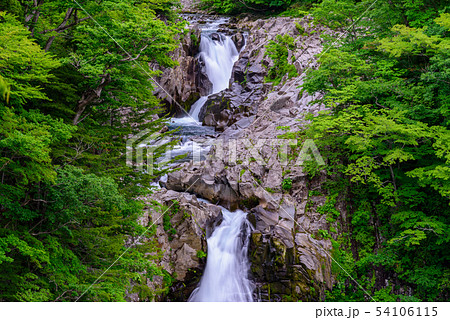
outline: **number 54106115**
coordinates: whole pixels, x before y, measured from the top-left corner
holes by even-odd
[[[380,307],[377,307],[376,310],[377,313],[376,316],[398,316],[437,316],[438,312],[437,311],[437,307],[387,307],[382,310],[384,308]]]

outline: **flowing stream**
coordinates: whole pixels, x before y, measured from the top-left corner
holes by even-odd
[[[211,94],[217,93],[227,88],[228,88],[233,66],[238,59],[238,52],[231,37],[218,33],[211,33],[203,30],[201,39],[199,59],[204,61],[206,69],[206,73],[213,86]],[[197,121],[199,121],[199,114],[203,106],[207,100],[207,97],[201,97],[191,108],[190,115]]]
[[[228,88],[231,75],[234,63],[238,60],[239,53],[231,37],[218,32],[219,26],[228,20],[223,18],[210,21],[201,27],[202,33],[198,58],[204,62],[207,75],[212,84],[212,89],[207,96],[200,97],[191,107],[189,114],[181,118],[172,118],[169,125],[170,130],[178,128],[182,143],[171,151],[171,158],[184,154],[192,159],[194,154],[198,154],[201,160],[205,159],[206,155],[210,149],[210,144],[203,145],[197,141],[196,137],[208,135],[214,135],[214,130],[209,127],[203,126],[199,120],[200,113],[209,96]]]
[[[246,213],[241,210],[231,212],[222,207],[223,221],[214,231],[207,241],[208,252],[206,267],[198,288],[193,291],[188,301],[199,302],[247,302],[252,301],[253,287],[252,283],[248,279],[248,274],[250,266],[248,259],[248,254],[249,236],[252,228],[246,218]]]
[[[248,279],[249,263],[247,254],[251,227],[246,218],[247,214],[240,209],[232,212],[222,207],[223,222],[217,226],[207,241],[208,248],[206,268],[199,285],[192,293],[188,301],[214,301],[218,302],[225,301],[252,301],[253,288],[252,284]],[[202,31],[199,58],[203,60],[207,75],[212,84],[212,89],[208,96],[204,96],[191,106],[190,116],[171,120],[170,128],[178,127],[183,143],[172,151],[178,154],[189,152],[189,159],[196,151],[206,155],[209,151],[209,147],[204,147],[191,137],[211,134],[210,128],[201,125],[199,121],[199,115],[209,95],[216,93],[228,88],[233,66],[238,59],[239,54],[231,37],[218,32],[219,25],[226,22],[226,19],[217,19],[208,22],[201,27]]]

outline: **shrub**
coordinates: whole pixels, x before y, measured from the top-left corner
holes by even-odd
[[[265,80],[268,82],[273,82],[275,86],[280,83],[283,77],[287,74],[289,79],[293,77],[298,76],[298,72],[293,64],[289,63],[288,57],[289,53],[289,50],[295,50],[296,46],[294,42],[294,38],[286,34],[282,36],[280,35],[276,35],[276,41],[271,40],[266,47],[267,51],[266,51],[265,55],[270,57],[274,64],[268,71],[268,74]]]

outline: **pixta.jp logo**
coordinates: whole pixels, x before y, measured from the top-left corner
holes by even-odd
[[[160,136],[158,133],[152,133],[145,131],[127,140],[127,165],[132,166],[152,174],[156,168],[160,169],[167,166],[171,162],[189,162],[198,163],[205,160],[216,161],[222,161],[230,165],[242,164],[247,165],[252,162],[256,162],[260,165],[267,165],[277,160],[281,166],[302,166],[305,161],[314,161],[318,165],[326,165],[316,145],[312,139],[308,139],[303,142],[293,139],[219,139],[197,138],[189,140],[185,143],[174,146],[169,146],[170,138]]]

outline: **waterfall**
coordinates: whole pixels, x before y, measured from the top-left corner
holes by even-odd
[[[230,36],[226,36],[216,31],[220,24],[226,22],[226,20],[217,20],[210,24],[208,28],[202,29],[202,34],[198,58],[204,62],[206,75],[212,84],[212,89],[209,95],[200,97],[191,107],[190,113],[190,117],[176,118],[172,118],[169,125],[169,129],[178,128],[181,136],[199,136],[214,133],[214,129],[202,126],[199,122],[199,115],[209,96],[228,88],[233,66],[238,59],[239,54],[233,41]],[[183,138],[182,144],[173,148],[170,152],[163,157],[168,159],[184,154],[188,154],[187,158],[191,157],[193,153],[206,155],[210,149],[210,145],[204,146]]]
[[[253,285],[248,279],[248,274],[250,266],[248,259],[248,255],[249,236],[252,228],[246,218],[246,213],[241,210],[231,212],[222,207],[223,220],[220,226],[216,227],[213,233],[207,240],[208,250],[206,267],[198,288],[193,291],[188,301],[199,302],[248,302],[252,301]]]
[[[191,107],[190,115],[197,121],[199,121],[199,114],[203,106],[207,100],[208,98],[208,96],[202,96],[204,97],[200,97]]]
[[[205,32],[201,36],[199,59],[204,60],[207,75],[213,86],[211,94],[217,93],[229,87],[229,80],[231,76],[234,63],[238,60],[238,52],[235,45],[230,36],[226,36],[222,34],[215,33],[209,34]],[[199,121],[199,114],[206,101],[208,96],[204,96],[191,106],[190,115],[197,121]]]
[[[213,86],[212,93],[216,93],[228,88],[233,66],[238,57],[238,52],[230,36],[215,33],[209,36],[207,35],[202,35],[200,46],[200,57],[205,60],[206,72],[210,81],[212,82]]]
[[[230,301],[234,302],[245,301],[252,301],[253,285],[248,278],[250,265],[248,259],[248,249],[251,226],[246,217],[246,213],[241,210],[232,212],[222,207],[223,222],[217,226],[207,241],[207,261],[205,270],[199,285],[192,293],[188,301]],[[219,26],[228,20],[220,19],[207,24],[202,27],[202,34],[198,58],[204,63],[206,75],[212,84],[212,88],[208,95],[200,97],[191,107],[190,117],[172,118],[169,128],[178,127],[183,143],[172,150],[171,155],[179,155],[191,151],[191,153],[199,150],[207,154],[209,152],[210,144],[204,147],[194,141],[191,137],[209,133],[206,128],[199,123],[199,115],[209,96],[228,88],[233,66],[238,59],[239,54],[231,37],[217,32]]]

